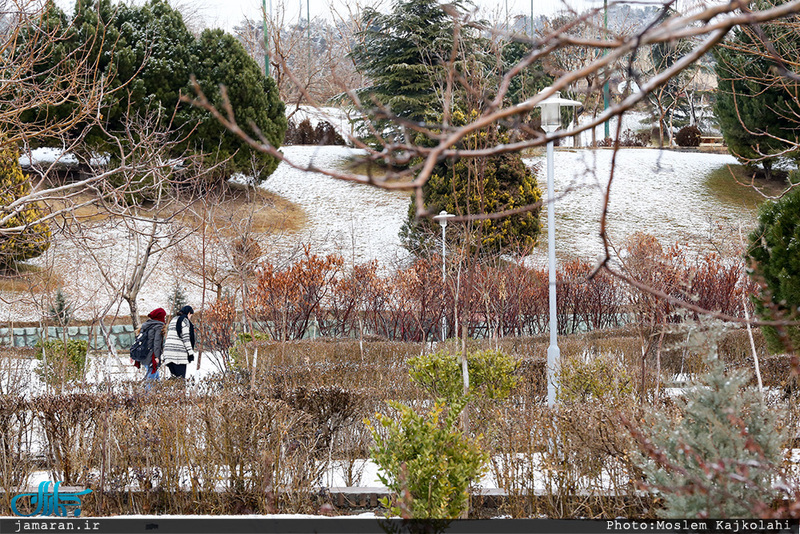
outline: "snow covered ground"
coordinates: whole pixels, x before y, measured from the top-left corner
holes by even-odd
[[[707,187],[705,179],[713,170],[738,162],[732,156],[706,153],[664,151],[653,149],[622,149],[618,152],[613,180],[608,188],[613,152],[605,149],[588,149],[574,150],[560,149],[554,153],[554,176],[557,254],[562,257],[578,257],[593,260],[603,251],[599,235],[603,196],[610,190],[608,233],[618,246],[628,236],[636,232],[644,232],[656,236],[665,245],[679,243],[698,249],[710,249],[709,237],[721,226],[742,224],[746,232],[755,221],[756,213],[753,207],[719,199]],[[544,157],[526,160],[539,166],[539,184],[546,189],[546,163]],[[533,255],[539,262],[546,258],[546,241]],[[547,219],[543,212],[542,221],[546,229]]]
[[[408,253],[401,247],[398,232],[407,215],[410,197],[407,193],[383,190],[365,185],[342,181],[317,173],[305,173],[282,163],[262,186],[301,206],[307,217],[307,226],[297,234],[284,235],[278,238],[277,245],[286,249],[296,248],[298,243],[309,244],[316,254],[340,253],[347,261],[359,263],[377,259],[382,265],[392,265],[408,257]],[[337,146],[289,146],[282,149],[287,158],[301,166],[313,165],[325,169],[334,169],[345,164],[349,158],[362,152],[352,148]]]
[[[753,208],[717,198],[704,184],[708,172],[736,161],[728,155],[663,151],[652,149],[623,149],[618,153],[609,209],[609,232],[617,244],[633,232],[644,231],[654,235],[667,244],[679,242],[701,247],[709,244],[708,235],[721,224],[743,224],[745,230],[756,221]],[[305,212],[307,224],[301,231],[269,236],[265,259],[275,262],[306,244],[317,254],[340,253],[349,264],[375,260],[388,269],[409,257],[399,241],[398,232],[407,215],[410,197],[406,194],[341,181],[318,174],[303,172],[282,163],[263,186],[297,204]],[[555,154],[556,220],[557,254],[562,257],[596,258],[601,251],[598,235],[603,192],[607,187],[612,155],[610,150],[580,150],[558,149]],[[61,275],[63,291],[71,298],[80,317],[92,317],[104,309],[113,298],[103,282],[98,265],[68,239],[59,235],[48,253],[31,263],[43,266],[53,265]],[[94,231],[91,237],[104,269],[113,275],[132,267],[130,229],[118,222],[108,221]],[[144,314],[156,307],[167,307],[168,294],[185,273],[179,260],[167,253],[142,289],[137,303]],[[289,146],[282,149],[287,157],[301,166],[312,164],[324,168],[342,166],[357,150],[338,146]],[[46,306],[41,296],[27,295],[0,295],[0,322],[38,320]],[[527,159],[527,163],[539,166],[539,183],[545,188],[546,177],[543,158]],[[183,284],[191,302],[196,305],[201,300],[201,290],[195,286]],[[531,259],[539,263],[547,257],[545,240]],[[110,310],[124,317],[128,312],[127,305],[118,303]]]

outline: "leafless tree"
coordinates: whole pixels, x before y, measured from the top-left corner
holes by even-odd
[[[182,216],[186,209],[187,200],[192,195],[182,195],[182,189],[190,189],[202,180],[203,173],[197,173],[191,158],[173,158],[170,154],[177,141],[171,140],[171,133],[158,127],[159,120],[156,114],[127,117],[125,132],[114,132],[120,164],[105,172],[110,178],[98,185],[99,220],[81,220],[72,213],[64,215],[63,233],[69,236],[72,244],[90,259],[106,284],[112,300],[121,299],[128,304],[133,325],[137,329],[140,323],[137,299],[143,287],[162,261],[164,252],[191,233],[194,228]],[[205,171],[213,172],[213,167]]]

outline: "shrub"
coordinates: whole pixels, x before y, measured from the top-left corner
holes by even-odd
[[[315,136],[315,144],[324,145],[344,145],[346,144],[343,138],[329,122],[325,121],[320,121],[317,125],[314,132]]]
[[[700,145],[702,133],[698,127],[694,125],[689,125],[680,129],[675,136],[675,142],[682,147],[697,147]]]
[[[234,343],[236,311],[233,298],[229,296],[224,296],[213,303],[209,310],[203,314],[202,325],[205,345],[220,356],[217,362],[218,369],[223,372],[229,369],[231,357],[231,349]]]
[[[501,153],[477,160],[465,158],[446,159],[438,163],[422,189],[422,199],[426,208],[433,213],[442,210],[457,214],[479,214],[513,209],[521,206],[534,205],[543,198],[537,180],[538,167],[527,167],[518,153]],[[459,232],[450,232],[446,238],[456,246],[478,247],[484,255],[535,246],[540,235],[539,206],[528,211],[495,219],[472,220],[469,234],[479,236],[479,242],[473,242]],[[401,245],[415,255],[425,255],[441,232],[437,223],[429,218],[418,218],[416,212],[418,207],[416,198],[412,197],[407,217],[400,231]],[[470,133],[461,142],[460,149],[479,150],[490,144],[508,142],[507,134],[488,129]],[[455,111],[452,116],[453,126],[459,126],[477,118],[478,111],[467,113]]]
[[[56,480],[61,480],[66,484],[87,483],[90,473],[88,460],[92,444],[92,437],[99,422],[104,408],[111,404],[108,397],[80,392],[68,394],[44,395],[35,399],[31,404],[44,432],[47,444],[47,448]]]
[[[302,120],[298,125],[292,120],[289,121],[284,143],[287,145],[311,145],[316,144],[316,133],[314,128],[311,124],[310,120],[307,118]]]
[[[517,361],[500,351],[486,350],[467,354],[467,361],[471,394],[481,397],[501,400],[507,398],[520,379],[516,374]],[[463,381],[460,357],[456,355],[441,353],[424,354],[408,360],[411,379],[433,394],[433,396],[452,403],[461,398],[463,390]]]
[[[68,339],[65,346],[64,340],[54,339],[36,343],[37,349],[36,358],[42,362],[36,371],[45,383],[52,385],[61,384],[67,382],[80,380],[83,376],[87,358],[88,344],[87,340]]]
[[[49,248],[51,235],[49,227],[46,223],[36,222],[43,216],[38,203],[30,202],[17,207],[17,211],[3,224],[4,228],[22,228],[19,232],[3,233],[0,237],[0,268],[5,269],[13,268],[15,263],[40,256]],[[30,193],[30,182],[21,170],[19,163],[19,155],[16,148],[2,143],[0,138],[0,206],[6,207]],[[0,211],[0,219],[11,214],[3,207]]]
[[[645,131],[635,132],[630,129],[626,129],[619,138],[619,146],[624,147],[644,147],[649,145],[650,137],[650,132]],[[615,143],[614,139],[609,137],[596,142],[596,146],[601,147],[613,147]]]
[[[582,403],[591,398],[598,400],[617,400],[631,397],[634,391],[633,378],[623,363],[609,355],[601,354],[588,359],[580,358],[574,358],[562,359],[559,375],[558,401],[565,403]]]
[[[795,320],[800,300],[800,271],[797,266],[798,248],[800,241],[800,189],[793,189],[776,202],[769,202],[764,204],[759,215],[759,226],[749,237],[750,245],[747,252],[750,260],[750,273],[754,280],[762,287],[755,300],[757,314],[764,320]],[[787,325],[782,327],[768,326],[761,327],[769,349],[775,353],[800,347],[800,327]]]
[[[777,467],[781,463],[783,437],[777,429],[775,416],[754,389],[745,387],[749,377],[743,372],[726,373],[722,361],[711,362],[711,371],[685,392],[685,397],[679,400],[679,413],[675,416],[661,413],[648,418],[645,423],[646,431],[635,432],[647,457],[641,463],[648,485],[660,493],[665,507],[659,514],[671,518],[705,517],[724,518],[757,517],[779,496],[772,481]]]
[[[390,515],[416,519],[439,519],[458,518],[469,502],[469,485],[483,473],[489,457],[479,446],[476,441],[466,436],[457,427],[457,420],[463,404],[455,405],[446,411],[444,404],[437,402],[429,413],[422,415],[415,413],[413,409],[399,403],[389,402],[398,413],[398,419],[379,414],[375,415],[384,433],[367,421],[376,443],[372,450],[372,458],[380,468],[379,480],[395,493],[395,502],[385,498],[380,502],[389,509]]]
[[[248,351],[244,346],[255,341],[265,341],[270,339],[269,335],[259,332],[252,334],[248,332],[244,332],[237,335],[233,345],[229,350],[230,366],[232,370],[241,372],[248,370],[251,364],[249,360]]]
[[[635,132],[630,129],[626,129],[623,133],[620,142],[621,146],[630,147],[644,147],[649,144],[650,136],[649,132]]]

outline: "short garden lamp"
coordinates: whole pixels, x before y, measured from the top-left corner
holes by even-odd
[[[547,354],[547,401],[549,407],[554,407],[558,385],[557,371],[560,360],[560,350],[557,343],[556,280],[554,203],[554,173],[553,162],[554,144],[550,140],[547,144],[547,193],[548,219],[548,246],[549,260],[548,264],[549,284],[549,315],[550,343]],[[558,91],[538,104],[541,109],[541,128],[548,133],[553,133],[561,127],[561,106],[581,106],[581,102],[561,98],[560,93]],[[551,89],[545,88],[539,94]]]
[[[443,300],[444,301],[446,274],[446,264],[445,260],[446,252],[446,245],[445,236],[447,223],[448,219],[455,217],[455,214],[449,214],[446,210],[442,210],[439,214],[433,217],[433,219],[438,221],[442,229],[442,288],[443,288],[442,292]],[[446,331],[446,314],[443,312],[442,323],[442,341],[445,341]]]

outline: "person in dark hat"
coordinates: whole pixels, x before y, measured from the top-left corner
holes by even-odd
[[[194,311],[192,307],[187,305],[182,308],[179,313],[171,320],[167,329],[167,334],[162,357],[162,364],[168,366],[173,378],[185,378],[187,365],[195,360],[195,335],[194,326],[191,321]]]
[[[162,308],[156,308],[148,314],[148,320],[141,326],[140,331],[145,333],[147,337],[146,346],[151,348],[152,352],[149,359],[144,362],[146,370],[145,380],[157,380],[159,377],[158,371],[162,355],[164,342],[166,311]],[[139,361],[133,363],[138,368],[142,367]]]

